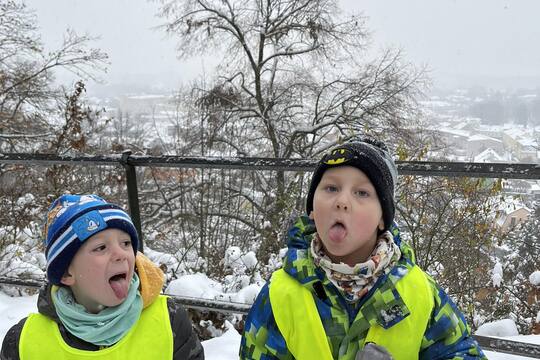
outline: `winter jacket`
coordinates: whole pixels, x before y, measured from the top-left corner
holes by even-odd
[[[201,344],[196,334],[193,330],[191,323],[186,311],[178,301],[172,298],[167,298],[167,308],[173,336],[173,360],[181,359],[200,360],[204,359],[204,352]],[[159,297],[163,283],[163,279],[159,269],[139,252],[136,258],[136,270],[140,279],[140,290],[143,301],[143,311]],[[100,346],[89,343],[72,335],[62,324],[56,312],[51,296],[51,285],[47,284],[40,292],[38,299],[38,309],[39,313],[48,317],[56,322],[63,339],[68,346],[81,350],[92,351],[101,350]],[[27,318],[24,318],[10,329],[5,336],[0,354],[0,360],[19,360],[19,344],[21,333]]]
[[[389,273],[380,277],[370,291],[357,304],[349,304],[340,292],[329,280],[322,269],[314,265],[310,249],[310,243],[316,231],[313,221],[303,215],[290,229],[288,235],[288,251],[283,262],[283,270],[305,288],[311,292],[329,344],[333,359],[354,359],[357,352],[362,348],[369,330],[376,324],[387,329],[403,321],[410,313],[396,288],[397,283],[399,287],[414,286],[408,282],[406,275],[415,267],[415,259],[412,249],[405,243],[400,240],[398,228],[392,227],[394,241],[400,246],[402,257]],[[429,294],[433,298],[424,303],[433,304],[431,309],[426,309],[431,315],[424,329],[419,330],[423,334],[418,355],[418,359],[487,359],[477,343],[471,336],[470,331],[463,316],[449,297],[428,275],[424,273],[428,283]],[[294,358],[277,326],[270,301],[270,282],[263,287],[251,309],[247,317],[241,342],[240,359],[290,359]],[[403,333],[404,342],[409,334]],[[306,311],[304,308],[296,311]],[[311,340],[307,336],[305,341]]]

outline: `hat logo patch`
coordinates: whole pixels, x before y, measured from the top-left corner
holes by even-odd
[[[94,231],[99,228],[99,224],[92,220],[89,220],[87,228],[87,231],[92,232],[90,231]]]
[[[93,210],[81,216],[75,220],[72,224],[73,231],[74,231],[80,241],[84,241],[85,240],[96,233],[103,230],[107,228],[107,224],[104,219],[97,210]]]
[[[328,165],[337,165],[342,164],[352,159],[354,156],[351,151],[345,148],[340,148],[332,150],[329,154],[328,154],[324,157],[323,162],[324,163]]]

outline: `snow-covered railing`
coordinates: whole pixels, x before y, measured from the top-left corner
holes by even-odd
[[[480,345],[484,350],[489,350],[494,351],[500,353],[505,353],[513,355],[525,356],[531,358],[540,358],[540,345],[521,342],[509,340],[502,338],[497,338],[478,335],[473,335]]]
[[[248,157],[189,157],[164,155],[160,156],[133,155],[128,150],[122,154],[90,156],[62,156],[50,154],[0,153],[0,163],[46,165],[71,165],[75,166],[94,165],[126,165],[138,167],[210,168],[219,169],[261,170],[288,171],[312,171],[317,163],[317,160],[309,159],[295,159]],[[540,179],[540,164],[528,163],[482,163],[460,162],[408,161],[396,161],[399,175],[434,176],[526,179]]]
[[[138,192],[135,168],[140,167],[206,168],[211,169],[269,170],[278,171],[312,171],[317,164],[317,160],[249,157],[190,157],[163,155],[159,156],[132,155],[131,151],[125,151],[121,154],[86,156],[62,156],[53,154],[27,153],[0,153],[0,164],[20,164],[45,166],[56,165],[89,166],[87,165],[123,166],[126,172],[127,186],[130,215],[139,234],[139,250],[143,250],[143,239],[141,228]],[[519,179],[540,179],[540,164],[528,163],[478,163],[456,162],[408,161],[396,161],[399,175],[492,178]]]

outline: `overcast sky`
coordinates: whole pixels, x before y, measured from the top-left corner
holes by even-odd
[[[345,11],[362,12],[369,17],[368,26],[374,32],[373,45],[376,50],[386,46],[401,47],[408,60],[418,65],[427,64],[431,70],[435,85],[446,86],[490,85],[490,79],[500,79],[501,83],[511,85],[521,78],[529,86],[540,86],[540,20],[540,0],[340,0]],[[45,44],[51,48],[60,44],[65,28],[70,27],[80,33],[86,32],[102,38],[95,44],[109,54],[111,65],[104,79],[110,83],[128,82],[160,82],[169,86],[190,80],[205,69],[210,70],[212,65],[208,60],[192,59],[186,63],[178,61],[175,56],[175,41],[166,38],[163,31],[153,29],[164,21],[156,17],[157,3],[143,0],[25,0],[29,7],[35,9]]]

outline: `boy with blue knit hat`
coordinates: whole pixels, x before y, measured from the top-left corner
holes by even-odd
[[[323,156],[313,173],[306,203],[307,214],[299,218],[288,232],[288,250],[281,269],[274,272],[270,280],[261,290],[246,319],[240,350],[240,359],[381,359],[449,359],[453,358],[486,359],[481,349],[473,338],[463,316],[452,301],[436,283],[416,265],[412,248],[400,240],[399,231],[394,223],[397,168],[387,148],[382,142],[369,138],[360,138],[336,146]]]
[[[81,359],[86,357],[96,359],[204,359],[202,347],[182,306],[173,300],[160,294],[164,279],[162,271],[138,250],[138,235],[130,217],[121,207],[108,202],[96,195],[63,195],[53,202],[48,211],[45,228],[45,248],[48,284],[40,293],[38,304],[39,314],[32,314],[11,328],[4,339],[0,359]]]

